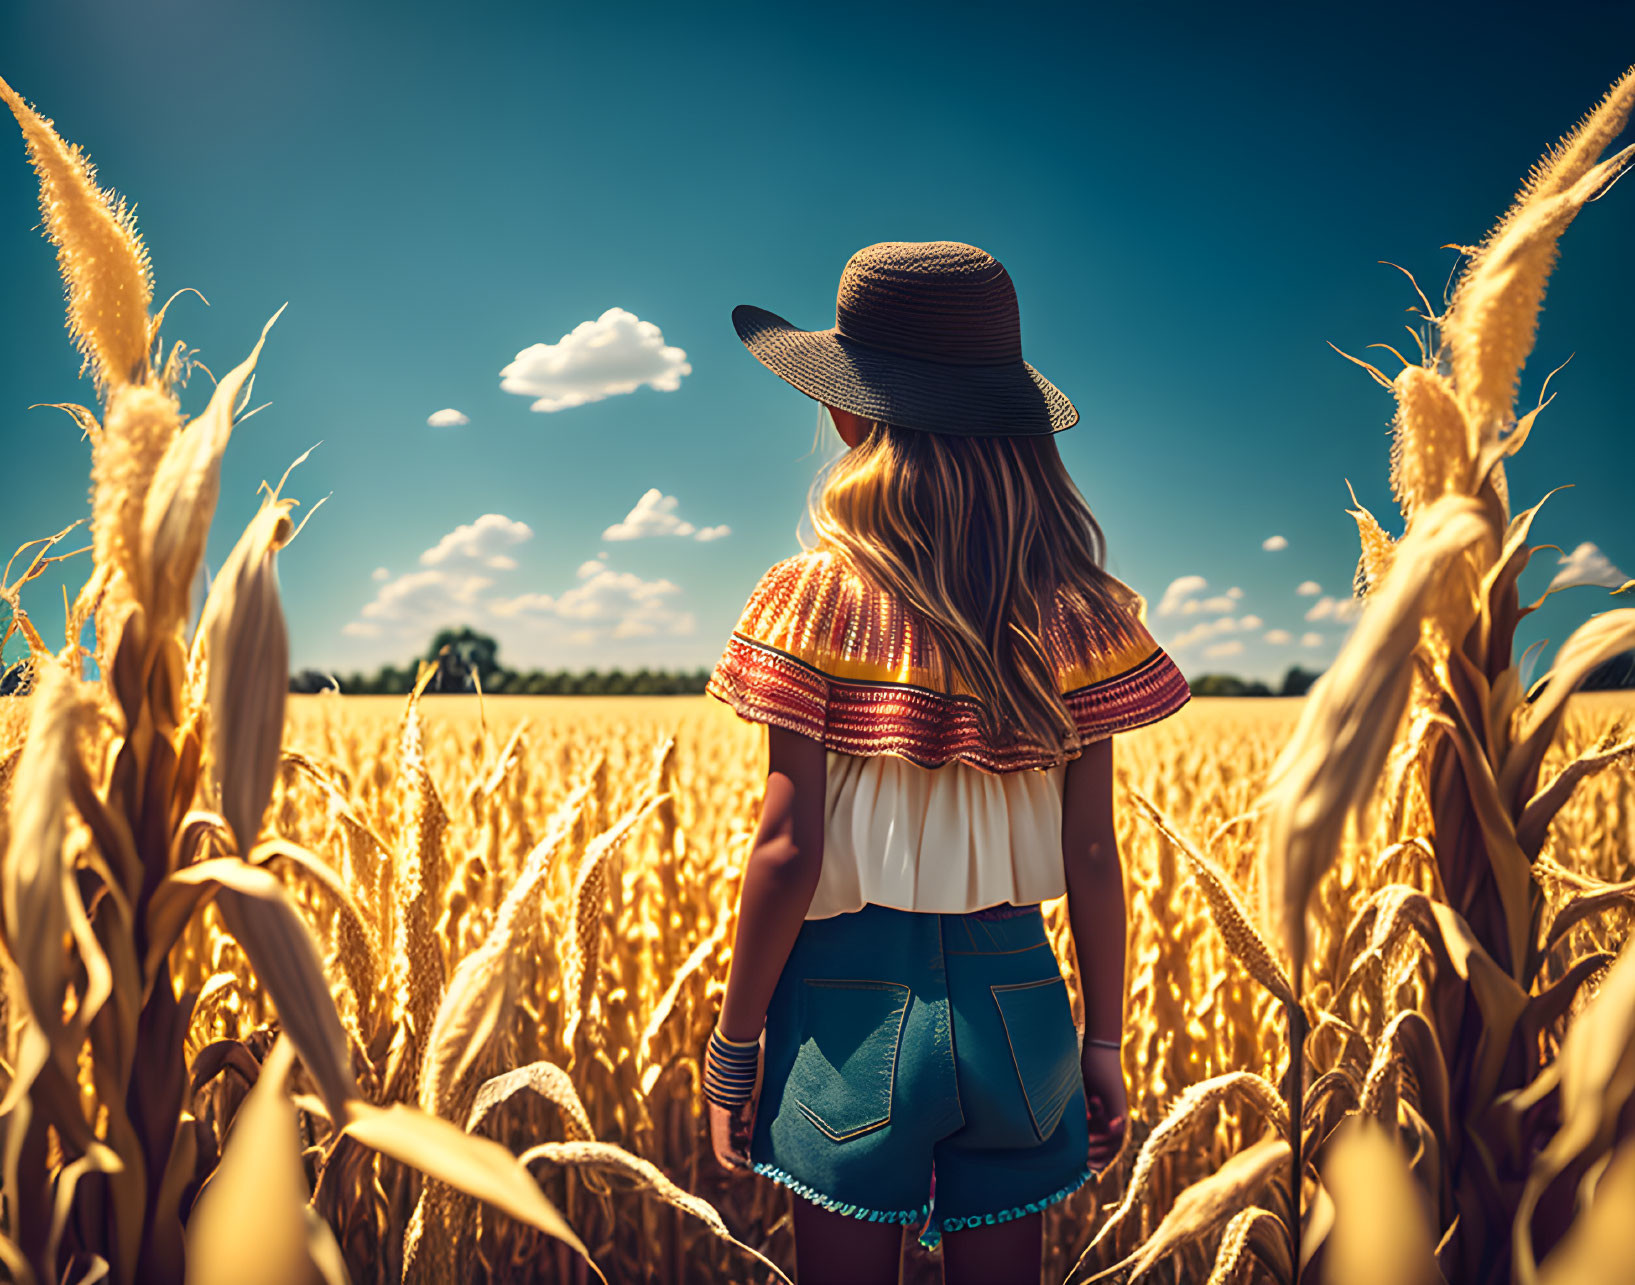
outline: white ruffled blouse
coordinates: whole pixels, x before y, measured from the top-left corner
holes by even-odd
[[[820,919],[856,910],[868,903],[921,912],[962,913],[1004,903],[1029,904],[1066,895],[1060,828],[1065,765],[989,773],[957,758],[932,769],[890,754],[861,756],[827,750],[827,774],[824,848],[819,884],[805,918]]]

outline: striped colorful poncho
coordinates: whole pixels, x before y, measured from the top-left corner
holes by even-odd
[[[894,596],[863,581],[832,549],[797,554],[770,567],[754,590],[705,689],[748,720],[783,727],[819,740],[827,749],[854,755],[894,754],[931,769],[956,758],[993,773],[1052,766],[1042,748],[1027,743],[997,744],[980,730],[978,699],[957,682],[951,691],[941,687],[934,638],[914,612]],[[1042,638],[1056,668],[1059,690],[1084,743],[1158,720],[1178,710],[1191,696],[1186,679],[1144,626],[1139,597],[1126,589],[1128,607],[1111,620],[1056,605]]]

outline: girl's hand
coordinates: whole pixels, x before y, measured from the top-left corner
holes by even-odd
[[[753,1129],[756,1103],[753,1099],[735,1110],[706,1102],[712,1147],[716,1160],[725,1169],[750,1168],[749,1147]]]
[[[1126,1091],[1119,1050],[1085,1043],[1081,1055],[1081,1064],[1089,1121],[1089,1161],[1098,1171],[1112,1162],[1123,1145],[1127,1113]]]

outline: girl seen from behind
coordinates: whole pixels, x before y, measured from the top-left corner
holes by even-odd
[[[1071,402],[1022,358],[1016,293],[1002,265],[973,245],[936,242],[870,245],[845,265],[832,330],[802,331],[758,308],[736,308],[733,324],[755,358],[825,407],[850,450],[828,471],[811,511],[817,546],[772,565],[750,596],[707,690],[768,730],[768,775],[758,834],[744,873],[731,971],[704,1073],[715,1155],[791,1189],[799,1285],[897,1281],[905,1226],[928,1248],[942,1243],[945,1282],[1038,1282],[1043,1209],[1071,1194],[1114,1159],[1123,1139],[1126,1096],[1119,1054],[1124,984],[1124,888],[1112,817],[1113,734],[1171,715],[1189,699],[1185,679],[1145,628],[1141,598],[1103,570],[1103,534],[1062,464],[1053,435],[1078,420]],[[1065,893],[1081,990],[1082,1032],[1039,908]]]

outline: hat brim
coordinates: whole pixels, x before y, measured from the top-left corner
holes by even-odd
[[[968,436],[1046,435],[1072,427],[1079,418],[1075,407],[1061,391],[1024,360],[995,366],[954,365],[890,352],[849,339],[835,330],[803,331],[775,314],[751,305],[738,305],[731,314],[735,330],[750,353],[768,369],[811,398],[867,418],[917,430]]]

